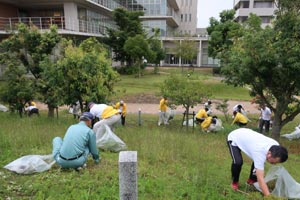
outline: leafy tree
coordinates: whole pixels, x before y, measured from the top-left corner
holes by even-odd
[[[191,64],[192,64],[192,60],[197,56],[198,49],[195,42],[193,40],[183,39],[185,40],[177,41],[176,42],[176,47],[175,52],[176,56],[181,58],[182,59],[188,60],[190,63]],[[182,67],[182,73],[183,71],[183,65]]]
[[[14,67],[17,66],[17,61],[12,58],[7,67],[5,73],[5,77],[6,81],[1,89],[1,93],[0,91],[2,101],[7,102],[8,102],[11,113],[17,110],[21,118],[23,113],[23,109],[25,105],[28,101],[33,99],[35,93],[33,85],[33,80],[27,76],[26,70],[22,67]]]
[[[150,49],[150,44],[149,46],[147,39],[144,37],[145,36],[140,34],[133,37],[129,37],[124,46],[124,50],[130,54],[135,64],[138,68],[138,76],[141,77],[141,73],[143,66],[143,62],[144,58],[151,58],[155,56],[154,52]]]
[[[240,23],[234,21],[235,14],[235,10],[225,10],[220,13],[220,21],[214,18],[210,18],[210,25],[207,29],[208,35],[210,36],[208,48],[208,53],[211,57],[219,59],[221,63],[227,63],[227,62],[228,54],[227,56],[228,51],[231,47],[233,44],[233,38],[237,36],[241,36],[241,24],[238,24]]]
[[[117,25],[117,29],[111,28],[107,28],[108,37],[104,38],[104,42],[111,47],[114,53],[114,60],[119,61],[123,63],[126,62],[127,66],[131,66],[133,57],[132,59],[131,55],[124,49],[125,42],[128,40],[129,37],[134,37],[139,34],[141,35],[145,35],[143,28],[141,23],[140,16],[143,16],[143,12],[129,11],[126,10],[121,8],[118,8],[113,11],[113,19]]]
[[[25,67],[25,68],[29,75],[33,76],[34,80],[31,85],[36,93],[40,93],[40,96],[48,100],[43,102],[48,105],[50,116],[54,116],[51,114],[58,103],[51,101],[53,94],[52,92],[49,97],[46,95],[50,94],[47,91],[51,88],[48,88],[47,80],[43,79],[42,76],[43,69],[41,65],[42,62],[49,57],[56,45],[60,42],[61,38],[57,32],[56,27],[52,26],[48,32],[42,33],[34,26],[29,27],[23,24],[19,24],[16,32],[12,36],[5,40],[1,42],[0,48],[2,53],[1,55],[2,59],[1,60],[5,65],[9,65],[12,59],[16,60],[15,68]],[[18,74],[18,70],[14,70],[10,69],[11,76],[14,76]]]
[[[201,102],[209,96],[209,95],[208,91],[203,88],[202,87],[201,83],[197,80],[192,80],[188,77],[176,76],[173,75],[165,80],[163,85],[161,87],[161,91],[162,95],[168,97],[168,98],[172,104],[177,105],[175,106],[181,105],[185,108],[185,112],[188,113],[191,107],[196,105]],[[186,118],[186,123],[189,119],[189,115],[187,113]],[[188,124],[187,122],[186,125],[187,129],[188,128]]]
[[[83,102],[88,101],[103,102],[107,102],[109,97],[113,94],[113,87],[119,75],[111,68],[111,62],[108,56],[107,50],[94,38],[89,38],[82,42],[78,48],[69,43],[65,49],[65,57],[60,60],[57,65],[56,70],[57,77],[60,77],[59,83],[63,93],[61,94],[64,98],[64,103],[69,105],[79,101],[83,112]]]
[[[149,59],[149,62],[155,64],[154,71],[155,74],[158,73],[158,66],[160,65],[160,61],[164,59],[166,54],[162,46],[162,42],[163,41],[159,40],[159,33],[160,35],[159,29],[154,29],[154,35],[148,39],[148,40],[150,47],[150,48],[154,54],[152,58]]]
[[[226,78],[226,82],[238,86],[249,85],[252,89],[251,94],[260,98],[274,113],[273,125],[272,130],[273,137],[278,138],[282,127],[295,118],[300,112],[300,100],[295,97],[299,95],[300,87],[299,77],[300,69],[300,32],[298,31],[300,27],[300,17],[296,8],[283,4],[278,4],[285,7],[280,7],[275,21],[273,27],[260,28],[261,22],[257,16],[251,15],[248,21],[244,26],[243,36],[233,40],[234,44],[228,54],[228,62],[222,71]],[[294,1],[293,5],[300,9],[300,1]],[[271,94],[272,98],[268,98]]]

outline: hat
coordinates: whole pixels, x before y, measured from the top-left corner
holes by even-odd
[[[124,101],[122,100],[121,99],[120,104],[124,104]]]
[[[80,121],[89,121],[93,120],[94,116],[89,112],[85,112],[81,114],[83,115],[80,116]]]
[[[89,102],[88,105],[89,108],[95,103],[93,102]]]

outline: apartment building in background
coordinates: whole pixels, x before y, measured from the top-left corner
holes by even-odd
[[[112,18],[112,11],[116,8],[123,8],[132,11],[143,11],[145,15],[141,17],[143,26],[146,32],[151,36],[153,28],[159,28],[162,44],[167,53],[166,57],[161,63],[162,66],[189,66],[190,62],[176,57],[174,51],[175,45],[175,41],[181,42],[187,39],[195,41],[195,45],[198,49],[198,56],[192,61],[193,67],[211,67],[217,65],[207,57],[207,45],[208,37],[197,34],[197,0],[50,0],[0,0],[0,40],[9,36],[12,31],[16,30],[16,24],[20,22],[30,25],[33,24],[41,30],[48,30],[52,24],[57,25],[59,34],[76,38],[83,39],[89,37],[104,37],[106,29],[106,27],[117,28]]]
[[[277,8],[274,0],[234,0],[234,8],[236,12],[236,21],[241,23],[247,20],[251,13],[255,14],[261,18],[262,22],[262,27],[265,27],[266,25],[270,25],[274,17],[274,12]]]

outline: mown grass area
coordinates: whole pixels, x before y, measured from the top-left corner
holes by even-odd
[[[125,127],[117,126],[114,132],[126,143],[129,150],[138,152],[138,198],[148,200],[159,199],[168,200],[189,199],[194,200],[209,199],[263,199],[259,193],[247,191],[249,195],[231,190],[230,185],[230,168],[231,160],[226,143],[226,137],[229,132],[236,128],[224,122],[224,130],[218,133],[205,134],[200,132],[199,127],[186,129],[181,127],[182,116],[177,116],[171,121],[169,126],[157,126],[158,115],[142,115],[142,125],[138,127],[138,115],[132,114],[127,116],[127,123]],[[0,199],[51,199],[60,200],[73,199],[77,200],[102,199],[119,199],[118,166],[118,153],[100,151],[102,159],[99,165],[94,164],[92,158],[88,159],[88,167],[79,172],[72,170],[61,170],[56,164],[47,172],[30,175],[19,175],[2,168],[0,170]],[[41,112],[41,117],[19,118],[17,114],[0,113],[0,147],[1,151],[0,158],[1,167],[22,156],[32,154],[44,155],[51,154],[52,148],[52,139],[56,136],[63,136],[69,125],[78,122],[66,111],[61,111],[58,119],[48,119],[45,112]],[[299,141],[280,140],[290,151],[290,158],[286,163],[282,164],[296,180],[300,177],[299,166],[300,162],[299,157],[300,146]],[[246,182],[251,162],[245,155],[245,161],[241,175],[240,189],[246,192]],[[249,125],[255,129],[255,123]],[[267,163],[266,170],[271,166]]]
[[[195,82],[195,84],[199,84],[199,89],[202,84],[208,94],[211,94],[211,99],[218,99],[241,100],[250,100],[249,92],[247,88],[230,86],[222,82],[222,77],[218,76],[214,76],[212,73],[212,69],[196,69],[192,71],[185,69],[182,73],[182,69],[178,68],[174,68],[168,69],[161,68],[158,75],[154,74],[152,69],[147,69],[142,77],[138,78],[133,75],[123,75],[120,77],[120,81],[116,83],[115,88],[116,94],[114,98],[121,98],[127,96],[143,93],[159,95],[161,86],[164,82],[165,79],[173,74],[181,75]]]

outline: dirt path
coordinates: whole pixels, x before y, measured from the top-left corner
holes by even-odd
[[[140,109],[142,113],[153,114],[157,114],[158,112],[158,110],[159,104],[149,104],[131,103],[127,103],[127,112],[130,113],[138,113],[139,109]],[[260,112],[258,109],[257,105],[253,104],[249,103],[251,102],[241,101],[228,101],[229,106],[228,106],[230,114],[232,112],[232,108],[237,104],[242,104],[244,108],[247,112],[249,114],[259,114]],[[212,108],[213,114],[223,114],[215,108],[217,100],[212,100]],[[204,105],[203,104],[199,104],[190,110],[190,112],[194,112],[197,113],[200,109],[204,107]],[[181,106],[180,106],[176,108],[176,114],[183,113],[185,109]]]
[[[142,113],[151,114],[158,114],[158,111],[159,103],[156,104],[152,103],[126,103],[127,105],[127,113],[138,113],[139,109],[140,109]],[[232,112],[232,108],[237,104],[242,104],[248,114],[258,114],[260,113],[256,104],[251,104],[250,102],[244,101],[228,101],[229,106],[228,106],[230,114]],[[222,114],[221,112],[216,109],[216,103],[220,101],[217,100],[212,100],[212,108],[213,114]],[[191,114],[194,111],[196,113],[202,108],[205,106],[203,104],[199,104],[190,110]],[[41,110],[47,110],[47,106],[38,102],[37,103],[37,107]],[[180,114],[184,112],[185,109],[181,106],[180,106],[176,108],[176,114]],[[63,106],[59,108],[61,110],[68,109],[68,106]]]

